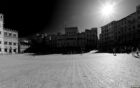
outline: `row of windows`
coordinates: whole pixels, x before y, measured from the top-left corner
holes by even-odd
[[[7,45],[8,45],[8,42],[10,46],[11,44],[12,46],[12,42],[10,42],[5,41],[4,44]],[[17,43],[13,42],[13,45],[17,45]]]
[[[3,50],[6,52],[8,52],[8,49],[6,48]],[[9,53],[12,53],[12,49],[9,49]],[[17,49],[13,49],[13,52],[17,52]]]
[[[18,49],[12,49],[14,50],[10,49],[9,50],[6,48],[3,50],[6,52],[12,53],[13,52],[15,52],[16,54],[17,50]],[[2,51],[1,47],[0,49],[0,53]]]
[[[9,42],[5,41],[4,44],[6,45],[10,44],[8,45],[12,45],[12,42]],[[13,45],[17,45],[17,43],[13,42]],[[2,41],[0,41],[0,44],[2,44]]]
[[[76,34],[76,32],[67,32],[68,35]]]
[[[7,36],[11,36],[16,37],[18,35],[15,34],[4,32],[4,35]]]
[[[10,36],[17,37],[17,35],[15,34],[4,32],[4,36]],[[1,35],[1,30],[0,33]]]

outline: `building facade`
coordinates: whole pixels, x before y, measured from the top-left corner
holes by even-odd
[[[14,53],[18,53],[18,32],[17,31],[4,28],[3,24],[4,26],[4,19],[3,14],[0,14],[0,53],[3,54]]]
[[[90,50],[97,49],[97,28],[86,29],[85,32],[83,32],[79,33],[78,31],[78,27],[66,27],[65,30],[65,34],[57,33],[59,34],[48,34],[45,38],[46,47],[47,45],[49,49],[50,47],[52,51],[53,50],[60,50],[64,52],[67,51],[65,52],[70,51],[81,51],[81,49],[87,51],[85,50]]]
[[[100,41],[100,50],[106,51],[110,50],[115,47],[116,48],[120,49],[121,48],[139,47],[140,49],[140,6],[137,6],[136,8],[136,12],[133,13],[124,18],[117,21],[113,21],[108,24],[101,27]]]
[[[86,29],[85,32],[85,41],[86,49],[90,50],[93,49],[97,49],[97,40],[98,42],[97,33],[97,28],[93,28],[89,29]]]
[[[78,32],[79,34],[78,29],[78,27],[66,27],[65,30],[65,38],[66,38],[64,42],[66,43],[66,47],[74,48],[78,47],[77,41],[78,37]]]
[[[115,31],[116,27],[115,29],[116,25],[116,21],[112,21],[112,22],[106,25],[101,27],[101,31],[100,38],[99,43],[100,41],[100,49],[104,50],[111,49],[113,46],[114,48],[115,40],[115,35],[116,37],[115,33],[116,29]]]

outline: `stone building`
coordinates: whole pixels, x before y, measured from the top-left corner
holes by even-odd
[[[104,50],[111,49],[113,46],[114,48],[115,38],[115,31],[116,21],[112,21],[112,22],[108,24],[101,27],[100,41],[99,39],[100,43],[100,49]]]
[[[97,49],[97,39],[98,41],[97,34],[97,28],[93,28],[89,29],[86,29],[85,32],[85,38],[86,42],[85,40],[86,49],[90,50],[93,49]]]
[[[140,49],[140,6],[137,6],[136,8],[136,12],[133,13],[117,21],[113,21],[109,23],[108,24],[101,27],[100,42],[100,50],[104,50],[106,51],[110,50],[115,47],[116,48],[134,47],[139,47]]]
[[[79,45],[77,45],[78,31],[78,27],[66,27],[65,30],[65,35],[66,39],[65,40],[67,47],[75,48]]]
[[[78,45],[81,49],[85,49],[86,47],[86,37],[84,36],[86,36],[85,32],[82,32],[78,34],[78,39],[77,43],[78,41]]]
[[[4,54],[13,53],[18,53],[18,32],[14,30],[4,28],[4,19],[3,14],[0,14],[0,53]]]
[[[56,51],[56,48],[59,52],[59,50],[61,51],[68,52],[66,51],[70,52],[68,51],[72,52],[70,51],[74,52],[81,51],[81,49],[84,50],[88,50],[86,51],[90,50],[97,49],[97,28],[86,29],[85,32],[83,32],[79,33],[78,31],[78,27],[66,27],[65,30],[65,34],[57,33],[59,34],[48,34],[45,38],[46,47]]]

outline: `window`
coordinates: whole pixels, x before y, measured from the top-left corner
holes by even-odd
[[[9,42],[9,45],[12,45],[12,42]]]
[[[7,32],[4,32],[4,35],[7,36]]]
[[[13,45],[16,45],[16,43],[13,43]]]
[[[16,37],[16,34],[13,34],[14,37]]]
[[[12,36],[12,33],[9,33],[9,36]]]
[[[0,41],[0,45],[2,42],[3,41]]]
[[[7,41],[5,41],[4,44],[7,45]]]
[[[7,48],[5,48],[5,52],[7,52]]]
[[[1,30],[0,33],[1,35]]]
[[[16,53],[17,51],[17,49],[12,50]]]

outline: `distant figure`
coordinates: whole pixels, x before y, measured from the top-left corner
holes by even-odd
[[[116,50],[117,49],[113,48],[113,55],[116,56]]]
[[[138,57],[139,55],[139,49],[137,47],[136,53]]]

